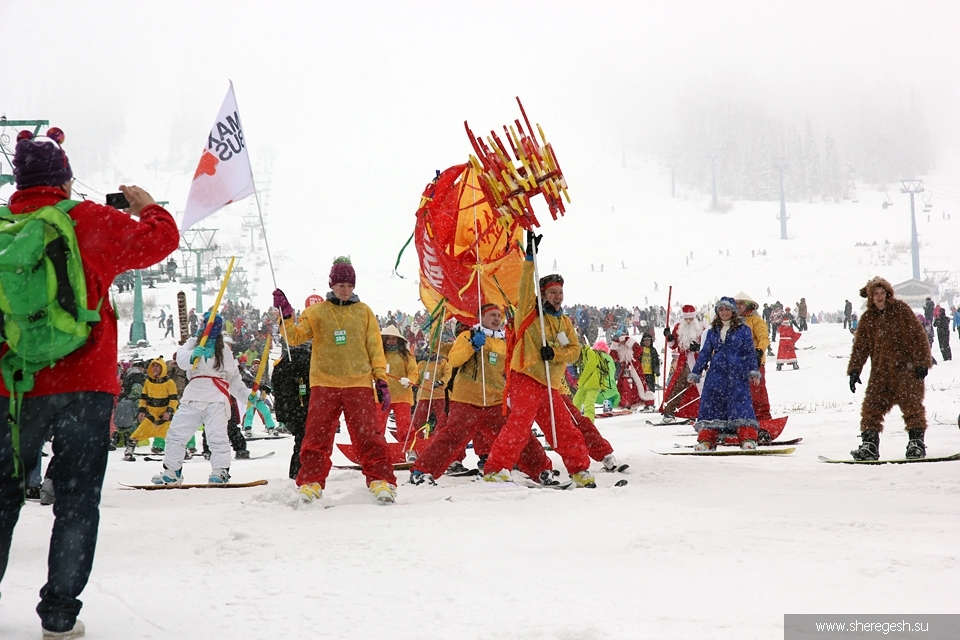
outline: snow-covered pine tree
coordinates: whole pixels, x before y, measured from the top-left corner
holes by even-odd
[[[812,124],[808,116],[806,123],[806,129],[803,147],[805,171],[806,175],[806,195],[811,203],[822,195],[822,187],[821,164],[819,152],[815,141]]]
[[[827,197],[831,198],[834,202],[839,202],[842,196],[842,180],[840,163],[833,136],[828,132],[825,139],[824,165],[823,168],[823,194]]]

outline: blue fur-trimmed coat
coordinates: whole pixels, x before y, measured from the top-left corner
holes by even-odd
[[[760,376],[751,329],[747,325],[741,324],[734,329],[728,330],[725,341],[721,341],[719,330],[712,328],[707,331],[696,362],[691,373],[701,376],[709,364],[701,395],[699,412],[695,428],[699,431],[702,427],[730,431],[742,426],[759,427],[754,411],[749,388],[751,374],[755,377]]]

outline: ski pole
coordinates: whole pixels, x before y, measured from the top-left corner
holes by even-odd
[[[668,301],[665,326],[668,330],[670,328],[671,320],[672,285],[670,285],[668,292]],[[669,348],[669,339],[665,336],[664,359],[663,380],[667,379],[666,375],[667,371],[667,360],[666,355]]]
[[[541,333],[542,347],[547,347],[542,297],[542,293],[539,287],[539,275],[537,255],[537,241],[534,232],[528,232],[534,235],[532,242],[532,248],[534,268],[534,282],[533,284],[538,304]],[[553,398],[549,362],[544,361],[546,376],[549,409],[550,407],[551,427],[553,438],[553,446],[557,447],[556,424],[552,399]]]

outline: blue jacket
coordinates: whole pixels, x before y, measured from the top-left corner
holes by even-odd
[[[704,382],[696,428],[711,428],[729,431],[741,426],[758,426],[749,388],[751,374],[759,377],[759,371],[751,328],[743,324],[727,332],[725,341],[721,341],[719,330],[711,328],[707,333],[692,372],[699,376],[710,365]]]

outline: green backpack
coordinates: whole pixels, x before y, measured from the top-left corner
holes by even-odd
[[[33,389],[35,373],[56,363],[60,359],[85,345],[93,324],[100,320],[99,308],[91,310],[85,308],[87,293],[82,262],[74,230],[75,221],[67,214],[78,202],[65,199],[54,206],[45,206],[32,213],[14,215],[7,207],[0,207],[0,339],[7,344],[8,350],[0,360],[0,373],[11,396],[11,415],[14,420],[14,448],[18,449],[19,434],[16,427],[23,395]]]

